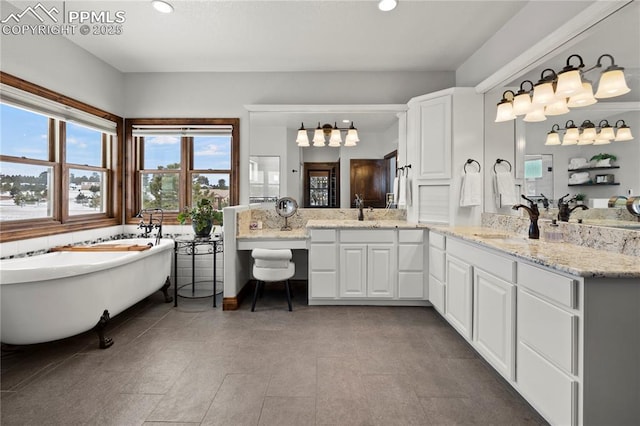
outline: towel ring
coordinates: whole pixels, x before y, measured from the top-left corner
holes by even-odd
[[[464,171],[466,175],[467,171],[466,169],[467,165],[474,163],[476,163],[478,167],[478,172],[482,171],[481,170],[481,166],[479,162],[473,159],[467,159],[467,160],[464,166]]]
[[[509,166],[509,172],[513,171],[512,170],[512,166],[510,162],[504,159],[502,159],[498,158],[495,163],[493,167],[494,173],[497,173],[496,169],[496,165],[503,163],[501,162],[506,162]]]

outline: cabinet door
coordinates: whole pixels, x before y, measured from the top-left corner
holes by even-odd
[[[367,296],[371,298],[393,298],[396,281],[397,271],[397,263],[393,244],[383,244],[373,245],[368,245],[367,254]]]
[[[340,244],[340,263],[339,268],[340,296],[347,298],[361,298],[367,296],[367,245],[355,244]]]
[[[398,298],[403,299],[425,299],[426,295],[424,251],[424,244],[399,244],[398,249]]]
[[[428,293],[429,301],[440,314],[445,315],[446,286],[439,280],[430,274],[429,277],[429,291]]]
[[[472,266],[465,262],[457,258],[447,254],[446,259],[446,281],[445,316],[451,324],[466,338],[471,339],[472,323]]]
[[[428,179],[447,179],[451,177],[451,96],[447,95],[419,103],[420,117],[420,127],[418,151],[419,161],[419,178]]]
[[[510,380],[514,380],[515,360],[515,286],[490,274],[474,267],[473,318],[473,339],[476,345],[476,349],[506,378]]]
[[[313,243],[310,245],[309,258],[309,298],[335,298],[338,294],[337,286],[338,282],[336,244]]]

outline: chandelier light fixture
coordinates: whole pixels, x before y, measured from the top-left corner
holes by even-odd
[[[613,141],[628,141],[634,139],[630,129],[623,120],[618,120],[612,127],[606,119],[600,121],[597,126],[589,120],[585,120],[579,127],[575,125],[574,120],[568,120],[562,129],[558,124],[554,124],[547,136],[545,145],[600,145],[609,144]],[[560,138],[559,131],[564,131],[564,137]]]
[[[547,116],[567,114],[571,108],[583,107],[596,103],[598,99],[604,99],[624,95],[630,91],[625,79],[624,68],[615,64],[615,59],[609,54],[604,54],[599,57],[595,65],[586,69],[581,55],[573,54],[568,57],[564,68],[557,73],[549,68],[542,71],[539,81],[535,84],[529,80],[523,80],[517,93],[510,90],[504,92],[500,101],[497,105],[497,110],[495,122],[502,122],[512,120],[519,116],[524,116],[523,120],[529,122],[544,121]],[[602,71],[598,83],[598,89],[594,95],[592,82],[584,77],[586,73],[596,68],[603,68],[603,59],[609,59],[611,64]],[[573,58],[574,62],[575,66],[571,64]],[[525,89],[527,83],[529,87]]]
[[[328,123],[321,126],[319,121],[317,126],[314,131],[312,141],[314,147],[321,147],[325,146],[334,147],[338,147],[342,146],[342,131],[347,132],[343,146],[347,147],[356,146],[359,141],[358,133],[352,121],[349,128],[339,128],[336,123],[332,126]],[[296,141],[299,147],[309,147],[310,145],[307,131],[311,129],[305,129],[303,122],[298,130]],[[327,137],[329,141],[328,145],[326,145]]]

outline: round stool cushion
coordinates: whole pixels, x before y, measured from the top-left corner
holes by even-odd
[[[253,274],[254,278],[260,281],[271,282],[284,281],[290,279],[295,273],[295,264],[292,262],[287,262],[288,264],[286,268],[278,267],[261,267],[256,264],[253,268]]]

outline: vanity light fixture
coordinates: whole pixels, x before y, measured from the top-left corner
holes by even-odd
[[[632,140],[633,136],[630,129],[623,120],[618,120],[613,127],[605,120],[601,120],[597,126],[589,120],[585,120],[578,128],[572,120],[568,120],[562,129],[558,124],[554,124],[548,133],[546,138],[545,145],[599,145],[608,144],[612,141],[625,141]],[[559,131],[565,131],[561,144]]]
[[[509,101],[505,96],[509,91],[503,92],[503,98],[498,104],[496,122],[508,121],[516,118],[516,116],[524,115],[524,121],[542,121],[544,116],[568,114],[570,108],[582,107],[594,104],[599,99],[609,98],[623,95],[630,92],[625,79],[624,68],[616,65],[613,56],[609,54],[604,54],[599,57],[595,65],[587,69],[581,56],[573,53],[567,58],[565,67],[561,71],[556,73],[553,69],[548,68],[542,71],[540,79],[535,85],[529,80],[523,80],[518,91]],[[592,83],[584,75],[594,69],[603,67],[602,61],[607,57],[612,63],[602,71],[599,79],[597,91],[594,96]],[[524,89],[525,83],[529,83],[532,88],[528,91]],[[540,106],[545,107],[543,112],[538,111]],[[509,114],[509,107],[513,113]]]
[[[396,8],[398,1],[396,0],[380,0],[378,4],[379,11],[380,10],[385,12],[390,11]]]
[[[346,128],[338,127],[336,122],[333,126],[329,124],[320,125],[320,121],[314,131],[314,135],[312,141],[314,147],[321,147],[325,146],[334,147],[340,147],[342,144],[342,131],[346,132],[344,146],[356,146],[359,141],[357,130],[352,121],[350,127]],[[298,130],[296,141],[299,147],[310,147],[307,130],[302,122],[301,126]],[[329,142],[326,146],[326,138],[329,137]]]
[[[158,11],[165,14],[172,13],[174,9],[172,5],[169,3],[165,1],[159,0],[154,0],[151,2],[153,7]]]

